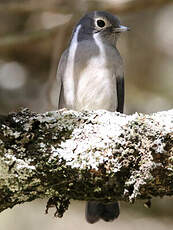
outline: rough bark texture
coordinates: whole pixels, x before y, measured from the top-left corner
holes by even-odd
[[[150,115],[136,114],[129,116],[122,114],[103,111],[88,111],[78,112],[63,110],[38,114],[33,113],[26,109],[12,114],[7,117],[0,117],[0,211],[11,208],[17,204],[36,199],[45,197],[49,198],[47,205],[47,209],[53,205],[57,207],[56,216],[62,216],[64,212],[68,207],[70,199],[85,200],[101,200],[107,202],[115,200],[121,200],[133,202],[137,199],[149,199],[156,196],[173,195],[173,110]]]

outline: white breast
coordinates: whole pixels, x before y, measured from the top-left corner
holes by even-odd
[[[87,109],[94,110],[98,109],[115,110],[116,100],[116,91],[115,86],[116,88],[115,80],[112,73],[107,69],[103,69],[105,68],[99,63],[102,61],[100,57],[96,57],[91,59],[86,68],[81,72],[81,76],[78,83],[77,92],[75,103],[75,108],[76,110]]]
[[[115,107],[117,103],[116,88],[116,80],[114,74],[111,69],[107,66],[105,49],[101,40],[98,35],[99,34],[95,34],[94,38],[96,43],[99,48],[99,55],[97,56],[91,57],[90,61],[87,64],[86,68],[81,72],[78,84],[77,91],[77,96],[75,102],[75,106],[77,110],[86,109],[94,110],[99,109],[104,109],[108,110],[115,111]]]

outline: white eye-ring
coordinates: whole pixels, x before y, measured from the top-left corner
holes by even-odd
[[[97,28],[101,29],[107,26],[107,21],[105,19],[101,18],[97,18],[95,22]]]
[[[101,19],[98,19],[97,22],[97,26],[101,28],[105,27],[105,21]]]

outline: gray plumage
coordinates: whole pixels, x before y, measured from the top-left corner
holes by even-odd
[[[87,109],[90,110],[105,109],[111,111],[116,111],[123,112],[124,98],[124,89],[123,66],[122,59],[116,47],[116,43],[120,33],[127,30],[127,27],[121,26],[117,17],[105,12],[99,11],[95,11],[83,16],[73,31],[71,40],[69,46],[62,55],[58,66],[57,77],[59,88],[59,101],[58,108],[64,108],[76,110],[83,110]],[[106,221],[110,221],[118,217],[119,213],[119,206],[117,202],[113,203],[105,204],[93,201],[89,201],[86,208],[86,218],[88,222],[93,223],[99,220],[100,218]]]

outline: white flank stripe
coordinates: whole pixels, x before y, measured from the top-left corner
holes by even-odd
[[[81,25],[78,25],[75,31],[72,39],[70,44],[69,53],[68,55],[66,68],[64,76],[64,83],[66,95],[66,99],[68,106],[73,107],[74,103],[75,95],[74,78],[73,73],[74,75],[74,69],[75,55],[78,43],[77,38],[78,38],[78,34],[81,27]]]

